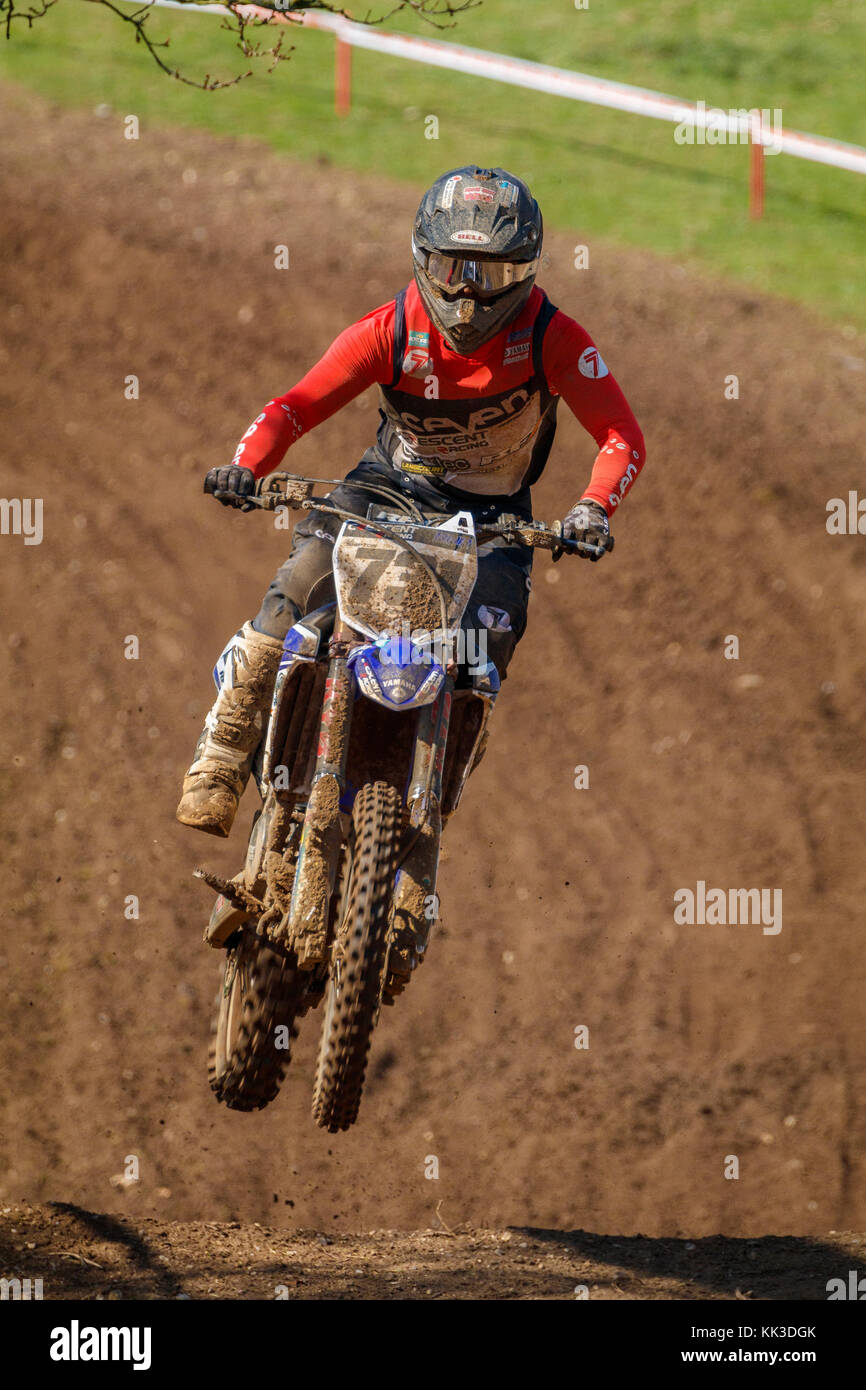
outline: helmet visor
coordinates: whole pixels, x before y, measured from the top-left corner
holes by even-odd
[[[519,262],[476,259],[466,259],[439,252],[427,252],[415,247],[415,258],[434,287],[446,293],[457,293],[468,287],[480,294],[495,294],[534,276],[537,270],[538,258],[528,261]]]

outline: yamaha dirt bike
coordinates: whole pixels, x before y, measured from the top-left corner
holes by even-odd
[[[315,1122],[332,1133],[350,1128],[358,1114],[371,1040],[382,1005],[392,1005],[424,957],[438,904],[436,885],[442,824],[456,809],[468,777],[483,755],[499,681],[495,666],[466,649],[461,623],[477,576],[477,545],[495,540],[552,550],[555,557],[593,546],[563,538],[560,527],[505,516],[477,531],[471,513],[425,515],[406,495],[379,484],[361,484],[374,498],[364,518],[312,495],[315,481],[279,472],[258,483],[251,507],[328,508],[342,518],[332,561],[335,600],[302,616],[285,638],[267,729],[252,764],[263,807],[254,816],[244,869],[230,881],[200,868],[195,873],[219,893],[203,939],[226,954],[210,1053],[209,1082],[218,1099],[238,1111],[260,1109],[274,1099],[284,1077],[299,1020],[326,996],[313,1100]]]

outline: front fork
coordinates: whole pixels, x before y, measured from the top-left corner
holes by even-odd
[[[453,697],[454,677],[449,673],[437,698],[432,704],[423,706],[420,712],[415,743],[414,759],[408,797],[410,824],[413,828],[421,827],[441,801],[444,764]]]
[[[353,680],[347,664],[348,646],[346,635],[338,629],[329,646],[330,661],[322,707],[317,759],[301,834],[296,872],[288,915],[288,935],[301,968],[309,971],[326,960],[331,899],[335,886],[343,837],[339,806],[344,789],[353,701]],[[411,839],[409,849],[396,874],[392,933],[406,927],[415,941],[415,956],[423,954],[437,907],[435,892],[442,822],[441,813],[442,782],[453,693],[453,676],[449,674],[436,701],[420,710],[408,800]]]
[[[289,937],[301,969],[311,970],[326,960],[331,896],[334,891],[343,837],[340,816],[340,803],[344,788],[353,700],[353,682],[347,663],[348,643],[338,625],[329,647],[330,660],[322,706],[317,758],[299,846],[297,866],[288,915]]]
[[[386,990],[390,972],[397,976],[404,975],[421,961],[426,950],[432,925],[438,913],[437,880],[442,824],[441,806],[443,774],[453,696],[454,677],[449,674],[436,701],[420,710],[408,799],[410,834],[409,847],[397,869],[389,943],[389,954],[385,972]]]

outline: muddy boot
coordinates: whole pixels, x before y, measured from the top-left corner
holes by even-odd
[[[257,632],[248,621],[236,636],[228,651],[223,682],[197,746],[194,761],[183,781],[183,795],[176,812],[177,819],[183,824],[220,837],[228,836],[249,776],[253,756],[262,735],[282,650],[282,641]]]

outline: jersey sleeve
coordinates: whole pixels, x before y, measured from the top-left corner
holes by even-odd
[[[251,469],[256,478],[263,477],[278,467],[289,447],[299,438],[324,421],[374,383],[390,381],[393,374],[394,301],[375,310],[347,328],[336,338],[323,356],[300,381],[285,394],[270,400],[242,437],[232,462]]]
[[[562,397],[579,422],[595,439],[599,451],[592,468],[590,480],[580,497],[597,501],[610,516],[633,485],[645,462],[645,446],[642,433],[624,395],[589,335],[579,324],[559,310],[552,318],[544,336],[543,363],[549,388]]]

